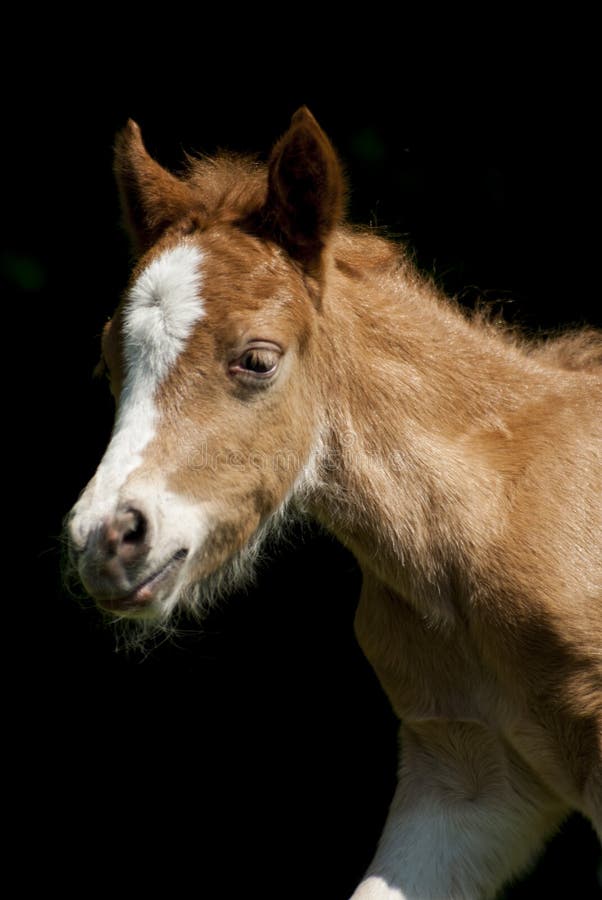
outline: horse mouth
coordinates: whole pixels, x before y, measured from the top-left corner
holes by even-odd
[[[162,566],[143,580],[131,591],[126,594],[95,598],[99,606],[113,613],[130,613],[144,610],[150,606],[160,592],[165,595],[173,585],[188,553],[187,548],[181,548]]]

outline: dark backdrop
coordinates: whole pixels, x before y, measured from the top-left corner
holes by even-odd
[[[167,166],[179,166],[184,150],[214,151],[218,146],[266,153],[298,105],[307,103],[339,148],[351,181],[350,210],[353,220],[385,226],[414,249],[417,263],[470,306],[479,297],[505,300],[506,314],[531,330],[600,319],[597,258],[588,240],[594,209],[593,94],[581,56],[567,66],[555,51],[533,59],[514,42],[489,54],[488,42],[471,51],[461,78],[453,56],[434,67],[432,49],[425,45],[406,63],[411,36],[387,72],[359,50],[330,75],[320,69],[320,49],[308,44],[292,71],[285,54],[273,63],[252,52],[237,68],[230,51],[208,64],[206,34],[201,53],[164,56],[155,45],[132,62],[129,46],[105,45],[89,57],[86,48],[32,56],[34,83],[10,89],[5,114],[10,117],[5,193],[11,201],[1,265],[7,309],[16,313],[15,326],[5,329],[5,349],[14,355],[5,395],[16,402],[17,454],[26,474],[7,489],[19,498],[14,521],[18,548],[28,551],[6,600],[16,621],[6,633],[7,697],[17,725],[9,731],[16,758],[10,786],[17,801],[13,827],[23,889],[39,884],[84,894],[96,888],[143,891],[167,885],[173,896],[285,898],[345,900],[370,860],[395,783],[396,725],[374,677],[354,642],[351,624],[360,581],[353,559],[325,535],[300,530],[260,568],[257,585],[214,611],[202,631],[194,629],[146,656],[116,654],[112,632],[92,609],[74,601],[61,586],[59,540],[62,517],[94,470],[110,433],[112,410],[105,386],[91,381],[100,330],[128,276],[128,255],[110,170],[113,135],[130,115],[140,122],[149,150]],[[539,868],[507,897],[596,897],[597,844],[587,823],[576,819],[554,841]]]

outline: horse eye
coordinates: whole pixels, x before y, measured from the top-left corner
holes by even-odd
[[[267,378],[274,374],[278,365],[280,354],[274,349],[262,347],[252,347],[245,351],[234,364],[231,368],[232,372],[245,374],[261,378]]]

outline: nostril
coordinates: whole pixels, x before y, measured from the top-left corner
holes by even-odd
[[[102,571],[115,580],[118,574],[122,577],[125,570],[139,564],[149,552],[149,540],[152,529],[152,524],[148,517],[139,509],[132,506],[124,507],[116,511],[112,517],[99,521],[93,527],[88,524],[85,543],[71,531],[70,549],[73,562],[81,569],[97,572]]]
[[[146,537],[148,528],[146,518],[142,512],[130,507],[127,511],[129,521],[125,525],[123,532],[122,541],[126,544],[137,545],[142,543]]]

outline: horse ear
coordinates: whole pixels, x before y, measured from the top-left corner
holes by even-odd
[[[293,115],[289,129],[274,147],[269,161],[268,192],[264,213],[266,222],[276,240],[283,245],[292,256],[300,261],[311,274],[319,274],[321,253],[330,234],[343,215],[344,181],[340,163],[330,142],[307,107],[303,106]]]
[[[193,205],[198,205],[198,199],[189,185],[174,176],[152,159],[144,146],[139,126],[130,118],[125,128],[116,137],[114,153],[114,172],[118,187],[124,219],[136,250],[141,253],[152,245],[167,226],[187,213]]]

